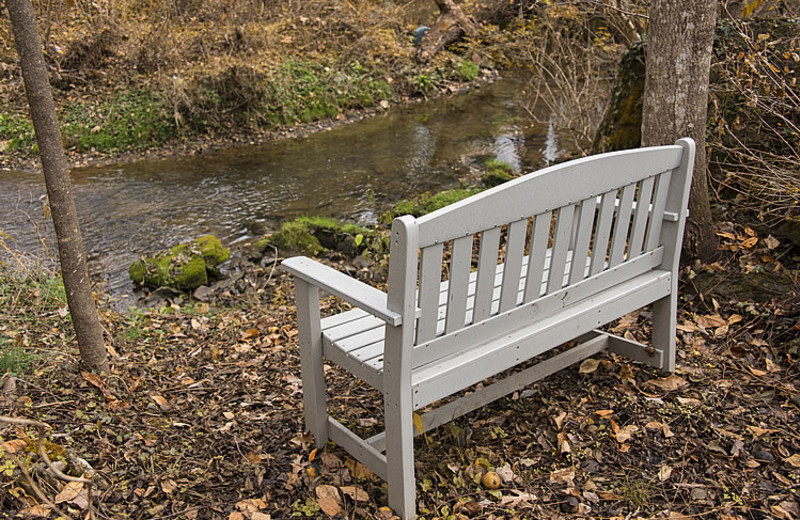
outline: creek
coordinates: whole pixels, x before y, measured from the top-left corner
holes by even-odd
[[[72,172],[73,193],[93,276],[110,295],[127,296],[134,290],[126,272],[130,264],[139,257],[209,232],[216,235],[229,246],[275,230],[283,218],[305,214],[331,216],[367,224],[376,223],[380,214],[401,199],[477,181],[487,158],[504,160],[520,171],[531,171],[552,162],[564,153],[552,124],[536,123],[526,107],[525,78],[512,76],[462,94],[396,107],[381,115],[300,138],[289,138],[259,145],[229,148],[200,155],[147,160],[111,167],[77,169]],[[46,213],[43,175],[14,171],[0,173],[0,238],[15,256],[42,257],[45,246],[56,244]],[[13,262],[7,250],[0,252],[0,261]],[[538,120],[547,120],[547,114],[541,106]]]

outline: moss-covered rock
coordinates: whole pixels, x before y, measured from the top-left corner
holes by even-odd
[[[171,287],[182,290],[191,290],[208,283],[209,274],[214,274],[218,265],[230,258],[230,250],[222,245],[217,237],[207,234],[188,243],[184,243],[150,257],[145,257],[133,263],[129,269],[129,275],[135,284],[153,289],[160,287]]]
[[[418,197],[401,201],[380,217],[380,222],[386,225],[390,224],[395,217],[406,215],[417,217],[427,214],[471,196],[481,191],[480,187],[448,190],[436,193],[426,193]]]
[[[306,255],[315,256],[328,251],[336,251],[351,257],[355,257],[368,250],[374,252],[383,252],[388,251],[388,241],[380,230],[366,228],[350,223],[345,223],[326,217],[310,217],[306,216],[285,222],[277,233],[269,237],[267,244],[273,245],[283,250]]]
[[[481,178],[481,182],[486,186],[490,188],[507,182],[517,177],[517,175],[512,166],[507,162],[496,159],[489,159],[486,163],[486,171]]]

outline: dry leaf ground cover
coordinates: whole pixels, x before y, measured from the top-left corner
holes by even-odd
[[[684,268],[681,289],[684,298],[679,317],[680,349],[677,374],[666,378],[608,353],[573,367],[416,440],[419,512],[423,518],[720,518],[727,519],[800,518],[800,376],[797,341],[798,307],[790,252],[775,239],[731,223],[720,230],[726,257],[713,265]],[[3,453],[0,462],[0,513],[7,516],[125,519],[184,519],[387,518],[384,483],[332,444],[320,452],[302,431],[302,394],[290,280],[273,276],[275,282],[256,298],[238,298],[213,304],[176,304],[124,314],[103,312],[113,357],[113,373],[102,378],[80,371],[71,330],[58,298],[50,298],[40,284],[3,284],[0,332],[4,347],[31,355],[28,370],[3,376],[2,407],[5,416],[43,421],[52,428],[44,433],[44,450],[65,473],[94,478],[90,497],[85,484],[56,479],[35,452],[38,429],[30,425],[2,424]],[[369,388],[330,367],[331,413],[368,434],[383,424],[379,399]],[[709,274],[732,278],[766,274],[787,280],[781,297],[757,293],[752,300],[725,298],[712,285],[702,290],[698,281]],[[649,317],[646,311],[623,318],[615,329],[639,340],[648,338]]]

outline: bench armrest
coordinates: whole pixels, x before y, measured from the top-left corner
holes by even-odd
[[[283,269],[302,280],[346,301],[355,306],[367,311],[391,325],[396,326],[400,325],[402,321],[401,315],[387,308],[387,295],[383,292],[347,275],[320,263],[303,256],[298,256],[284,260],[281,265]]]

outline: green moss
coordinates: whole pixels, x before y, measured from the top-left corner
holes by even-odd
[[[434,194],[426,193],[414,199],[403,200],[381,216],[380,221],[384,224],[388,225],[396,217],[404,215],[410,215],[417,217],[430,213],[471,196],[481,191],[479,188],[468,188],[464,189],[456,189],[439,192]]]
[[[152,257],[144,258],[133,263],[129,269],[129,274],[134,283],[151,288],[166,286],[184,290],[191,290],[202,285],[206,285],[209,280],[209,272],[214,272],[216,266],[230,258],[230,250],[222,246],[218,238],[211,235],[207,235],[198,238],[191,242],[178,245]]]
[[[484,185],[488,187],[493,187],[504,183],[514,179],[517,175],[513,168],[509,163],[494,158],[488,160],[486,163],[486,171],[482,177],[481,180]]]
[[[281,249],[312,256],[331,250],[335,250],[350,256],[356,256],[368,250],[374,253],[388,251],[388,240],[379,230],[362,227],[352,223],[348,223],[325,217],[314,217],[304,216],[284,223],[279,231],[269,238],[269,243]]]

